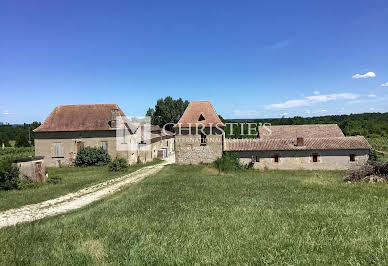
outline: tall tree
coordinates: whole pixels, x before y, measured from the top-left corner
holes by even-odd
[[[180,118],[183,114],[189,103],[186,99],[185,101],[180,98],[175,100],[169,96],[163,99],[159,99],[156,104],[154,108],[149,108],[146,113],[146,115],[151,117],[151,123],[154,125],[158,125],[161,127],[169,123],[177,123]],[[172,124],[166,126],[167,131],[172,129]]]

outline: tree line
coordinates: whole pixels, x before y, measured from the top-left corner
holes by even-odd
[[[332,115],[312,117],[302,117],[298,116],[290,118],[258,119],[238,119],[224,120],[225,122],[232,123],[240,122],[242,123],[233,127],[233,135],[227,127],[226,134],[227,137],[239,138],[250,137],[245,135],[248,131],[248,125],[243,123],[242,122],[261,123],[268,123],[272,125],[292,125],[315,124],[338,124],[345,136],[350,136],[361,135],[370,138],[388,137],[388,113],[360,113],[362,114],[339,115]],[[242,136],[241,129],[245,133]],[[240,125],[243,125],[243,130]]]
[[[28,147],[34,145],[34,136],[32,131],[38,127],[39,127],[41,123],[36,121],[30,124],[15,125],[0,123],[0,148],[4,144],[5,147],[11,147],[11,141],[14,141],[16,147]]]

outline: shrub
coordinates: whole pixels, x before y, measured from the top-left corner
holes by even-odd
[[[116,159],[112,161],[109,165],[109,170],[111,171],[115,171],[115,172],[119,171],[123,171],[128,169],[128,163],[126,159],[122,158],[116,158]]]
[[[11,161],[5,160],[1,160],[0,163],[0,190],[10,190],[18,188],[19,182],[19,169],[10,162]]]
[[[229,152],[225,152],[221,158],[219,158],[214,162],[215,166],[219,171],[220,172],[227,172],[234,171],[242,169],[238,156],[237,157],[236,153]]]
[[[24,135],[18,135],[15,140],[15,147],[29,147],[31,146],[29,142],[27,137]]]
[[[100,147],[99,148],[93,147],[86,147],[82,149],[81,149],[79,153],[77,155],[75,161],[75,165],[78,166],[91,166],[96,165],[100,166],[108,164],[111,160],[109,155],[107,154],[105,150]]]

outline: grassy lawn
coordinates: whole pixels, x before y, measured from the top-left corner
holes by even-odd
[[[144,166],[150,165],[159,161],[145,164],[138,164],[130,166],[128,170],[124,172],[110,172],[107,166],[99,167],[73,167],[51,168],[46,169],[50,177],[56,176],[61,178],[60,184],[52,184],[46,183],[42,185],[35,184],[38,186],[37,187],[19,190],[4,191],[0,191],[0,211],[23,206],[29,204],[38,203],[50,199],[52,199],[97,183],[103,182],[110,179],[124,175],[139,169]]]
[[[125,190],[104,200],[72,213],[0,230],[0,264],[82,264],[234,264],[289,264],[294,265],[331,264],[388,265],[388,184],[343,184],[343,172],[281,171],[250,171],[219,175],[215,169],[205,166],[187,166],[169,165],[157,174],[129,187]]]

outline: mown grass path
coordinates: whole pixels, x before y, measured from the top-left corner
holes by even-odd
[[[100,183],[60,197],[42,202],[37,204],[33,204],[14,209],[11,209],[0,213],[0,228],[13,225],[24,222],[34,221],[49,216],[60,214],[83,207],[106,196],[118,191],[125,186],[129,184],[135,183],[150,175],[154,174],[161,170],[165,165],[171,163],[171,159],[159,164],[144,167],[136,171],[129,174]]]

